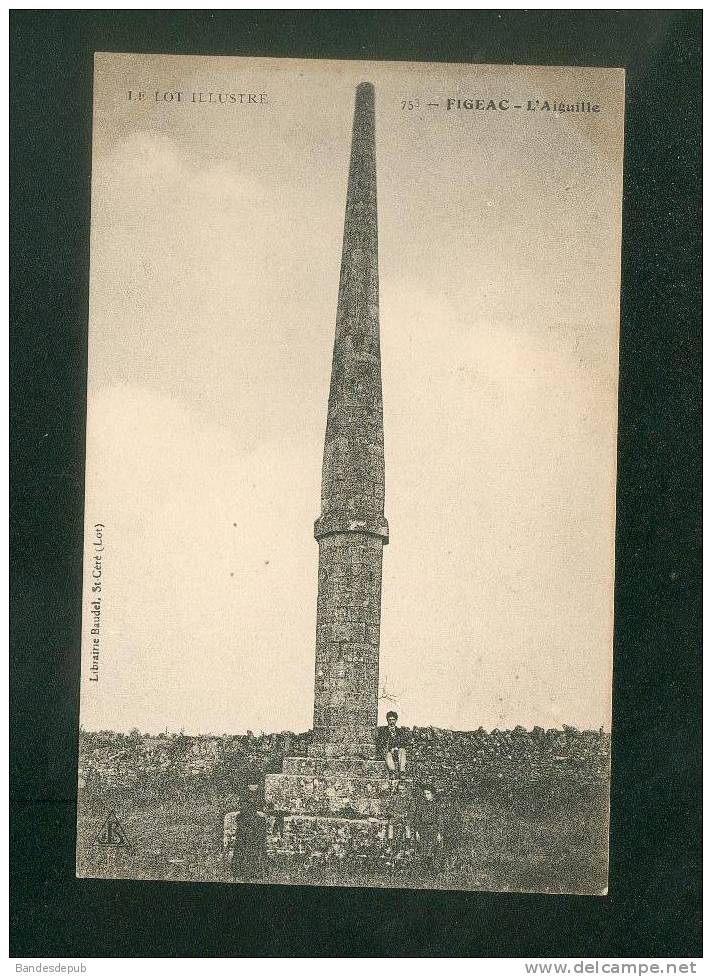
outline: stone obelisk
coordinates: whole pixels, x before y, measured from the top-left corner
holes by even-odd
[[[384,445],[379,322],[378,244],[374,101],[374,87],[366,82],[357,87],[354,117],[336,325],[322,474],[321,513],[313,530],[319,546],[314,728],[311,756],[374,756],[376,734],[382,563],[383,546],[388,542],[388,524],[384,516]]]
[[[383,546],[388,542],[388,525],[384,515],[384,448],[380,350],[374,88],[363,82],[356,91],[336,326],[322,474],[321,512],[313,531],[319,546],[319,560],[313,737],[306,756],[285,758],[282,771],[265,777],[266,851],[273,859],[391,858],[411,851],[411,834],[406,824],[411,782],[402,779],[395,793],[383,759],[376,759],[381,582]]]

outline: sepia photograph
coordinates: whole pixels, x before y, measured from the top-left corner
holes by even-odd
[[[383,886],[606,894],[607,882],[624,70],[282,60],[97,53],[95,57],[84,583],[77,857],[79,877]]]
[[[701,10],[429,10],[55,9],[9,10],[10,627],[9,632],[9,953],[15,973],[93,973],[169,970],[277,969],[273,959],[338,958],[359,971],[367,957],[396,970],[428,956],[493,974],[695,974],[702,967],[701,292]]]

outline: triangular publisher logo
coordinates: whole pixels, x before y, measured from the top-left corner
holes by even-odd
[[[101,846],[110,847],[123,847],[128,845],[128,841],[125,833],[114,811],[112,811],[106,819],[96,837],[95,843]]]

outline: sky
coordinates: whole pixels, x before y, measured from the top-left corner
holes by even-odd
[[[312,528],[318,509],[355,85],[369,79],[376,87],[381,333],[389,545],[384,554],[381,644],[381,705],[398,709],[403,723],[464,729],[542,725],[609,726],[610,712],[622,146],[623,74],[620,70],[308,61],[103,54],[95,56],[82,722],[88,728],[214,733],[311,728],[318,554]],[[445,110],[446,98],[591,101],[599,113]],[[96,523],[103,525],[99,681],[91,681],[91,562]],[[191,93],[264,93],[262,104],[193,102]]]

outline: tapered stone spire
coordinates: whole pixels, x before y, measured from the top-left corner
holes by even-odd
[[[377,706],[382,562],[383,547],[388,541],[388,524],[384,516],[384,450],[380,347],[374,92],[372,84],[361,83],[356,92],[336,326],[322,474],[321,513],[314,526],[320,552],[319,559],[313,756],[373,756],[377,723]]]
[[[336,327],[323,463],[320,516],[314,526],[319,548],[319,564],[313,737],[306,756],[284,757],[282,771],[265,776],[266,849],[269,859],[308,862],[348,858],[387,858],[391,863],[416,856],[409,819],[413,780],[401,776],[395,789],[384,759],[376,759],[381,582],[383,546],[388,542],[388,525],[384,515],[384,451],[379,334],[376,181],[373,86],[366,83],[357,86]],[[231,830],[233,814],[226,816],[226,832]]]

